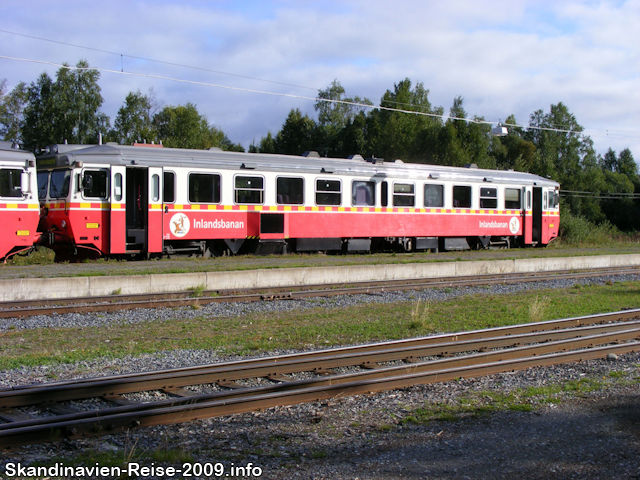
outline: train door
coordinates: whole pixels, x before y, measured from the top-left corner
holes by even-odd
[[[121,254],[126,252],[126,198],[125,194],[126,174],[126,170],[124,166],[111,166],[111,196],[110,225],[109,227],[110,245],[109,254]]]
[[[535,245],[541,243],[542,225],[542,188],[538,187],[532,187],[528,186],[523,188],[524,199],[524,220],[523,224],[525,245]]]
[[[126,167],[126,249],[128,253],[139,253],[147,249],[148,201],[149,196],[148,187],[148,168],[132,167]]]
[[[147,250],[148,253],[161,253],[163,249],[163,200],[162,196],[163,188],[163,173],[162,168],[154,167],[148,167],[148,182],[149,188],[148,195]]]
[[[538,187],[533,188],[532,223],[532,244],[540,244],[542,240],[542,211],[543,213],[542,204],[542,188]]]
[[[532,225],[533,223],[531,207],[532,201],[532,187],[522,187],[522,194],[523,228],[524,244],[529,246],[532,242]]]

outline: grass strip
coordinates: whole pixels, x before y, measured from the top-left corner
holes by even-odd
[[[86,361],[102,357],[112,358],[179,349],[212,349],[223,355],[290,349],[302,349],[407,338],[437,333],[471,330],[600,313],[640,307],[640,282],[626,282],[595,286],[576,286],[564,289],[540,290],[510,294],[471,295],[440,302],[413,301],[390,304],[366,304],[344,308],[338,305],[338,299],[319,299],[317,304],[325,306],[302,311],[253,313],[240,317],[226,318],[201,316],[194,319],[181,319],[178,310],[174,319],[129,325],[116,324],[100,327],[43,328],[28,330],[15,329],[0,333],[0,370],[31,366]]]

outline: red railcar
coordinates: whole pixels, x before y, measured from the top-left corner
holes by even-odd
[[[491,245],[546,245],[557,237],[559,224],[559,183],[529,173],[404,163],[399,160],[391,162],[354,156],[347,159],[322,158],[312,152],[297,156],[159,148],[107,144],[95,146],[51,145],[48,154],[38,159],[38,178],[41,204],[45,213],[41,225],[53,249],[91,252],[111,256],[150,256],[180,253],[209,255],[226,251],[264,253],[291,251],[362,251],[395,248],[407,251],[487,247]]]
[[[35,157],[32,153],[20,149],[8,142],[0,142],[0,223],[2,230],[0,237],[0,259],[5,259],[15,254],[31,248],[37,238],[37,229],[39,217],[39,204],[37,194]]]

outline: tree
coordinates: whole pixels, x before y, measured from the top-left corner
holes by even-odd
[[[199,114],[195,105],[188,103],[183,106],[167,106],[154,116],[153,124],[158,133],[158,138],[166,147],[176,148],[208,149],[212,147],[224,148],[233,145],[222,131],[209,125],[207,118]]]
[[[107,116],[98,111],[103,102],[98,81],[100,75],[98,71],[91,69],[86,61],[81,60],[73,70],[66,65],[58,70],[55,83],[46,73],[41,74],[37,82],[31,84],[27,90],[27,105],[24,111],[24,124],[22,128],[22,136],[25,147],[31,150],[53,143],[65,142],[83,144],[97,143],[101,133],[107,133],[109,126],[109,120]]]
[[[282,128],[275,138],[275,149],[277,153],[292,155],[300,155],[306,151],[319,150],[316,132],[316,122],[307,115],[303,115],[299,109],[293,109],[290,112]]]
[[[266,136],[262,138],[260,142],[257,146],[253,143],[251,145],[249,151],[253,153],[277,153],[276,147],[275,140],[271,132],[268,132]]]
[[[319,91],[318,100],[314,106],[318,114],[318,120],[316,137],[320,143],[318,150],[321,155],[337,157],[345,156],[362,152],[360,150],[347,153],[345,143],[353,144],[348,137],[347,132],[352,132],[358,135],[353,129],[354,119],[362,113],[366,107],[359,105],[373,105],[369,99],[357,97],[343,97],[345,90],[336,79],[327,89]]]
[[[390,160],[399,159],[425,163],[432,160],[433,141],[437,136],[435,132],[442,127],[442,121],[440,117],[443,113],[443,108],[433,108],[428,98],[429,90],[425,89],[423,84],[418,82],[412,90],[412,82],[407,78],[394,85],[394,91],[387,90],[381,100],[380,104],[383,109],[375,110],[372,115],[378,117],[379,128],[374,129],[380,136],[379,140],[369,139],[372,144],[378,144],[380,151],[378,155]]]
[[[437,163],[456,166],[463,166],[469,164],[474,164],[481,168],[496,168],[495,158],[489,155],[492,145],[491,126],[480,117],[474,117],[473,121],[461,120],[467,118],[467,114],[463,107],[463,98],[459,96],[454,99],[449,117],[444,126],[440,131],[437,138]]]
[[[24,109],[27,102],[28,94],[28,90],[25,83],[21,82],[8,94],[6,94],[7,82],[5,78],[0,84],[0,134],[5,141],[15,141],[21,144],[21,129],[24,122]]]
[[[137,92],[130,92],[125,99],[125,103],[119,110],[114,123],[114,128],[110,134],[110,138],[122,145],[145,141],[152,142],[157,141],[158,133],[152,121],[154,115],[159,107],[159,103],[156,98],[155,94],[151,88],[148,94],[142,94],[139,89]]]
[[[51,144],[61,142],[53,120],[56,118],[53,89],[53,81],[46,73],[42,73],[36,82],[32,82],[27,91],[27,104],[24,111],[24,122],[21,134],[23,141],[24,148],[31,151],[35,151],[39,148]]]
[[[519,127],[515,127],[517,124],[515,117],[511,114],[507,119],[504,125],[508,127],[508,134],[504,137],[494,137],[492,144],[492,154],[496,160],[496,167],[503,170],[512,169],[517,171],[530,172],[535,162],[536,147],[532,142],[523,138],[523,129]]]
[[[602,169],[599,165],[591,138],[582,134],[583,127],[579,125],[575,117],[562,102],[551,106],[548,114],[539,109],[531,115],[529,125],[524,137],[536,146],[536,157],[532,170],[539,175],[552,178],[558,181],[564,190],[582,191],[598,193],[604,190],[606,184]],[[574,214],[583,216],[591,221],[600,221],[604,219],[599,200],[593,196],[568,196],[566,202]]]

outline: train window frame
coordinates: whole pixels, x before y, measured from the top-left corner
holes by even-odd
[[[218,173],[206,172],[189,172],[187,180],[188,182],[188,199],[190,204],[220,204],[222,197],[222,175]],[[216,182],[212,181],[211,195],[202,195],[202,197],[197,196],[195,188],[197,186],[194,181],[192,190],[192,176],[194,180],[197,178],[210,177],[214,178],[217,177],[217,193],[216,190]]]
[[[23,198],[22,185],[22,174],[24,170],[20,168],[0,168],[0,197],[5,198]],[[6,181],[6,191],[3,191],[5,186],[4,183],[5,181],[3,172],[7,172]],[[17,177],[17,183],[16,185],[15,177]],[[7,195],[3,194],[7,192]]]
[[[109,171],[106,169],[88,168],[82,170],[82,181],[80,187],[83,199],[108,199],[110,190],[109,177]],[[101,178],[101,186],[99,186],[94,178],[95,174],[99,174]],[[94,190],[99,190],[95,192]]]
[[[543,193],[543,210],[546,211],[547,209],[547,204],[548,192],[545,190]]]
[[[445,202],[444,193],[444,184],[425,183],[423,187],[424,199],[423,198],[424,207],[429,208],[440,208],[444,207]],[[437,193],[435,197],[426,191],[432,189],[432,187],[439,188],[439,192]],[[434,200],[436,204],[432,205],[428,204],[427,200]]]
[[[235,204],[245,204],[260,205],[264,204],[265,179],[264,176],[258,175],[234,175],[234,198]],[[252,179],[248,184],[249,186],[242,186],[238,187],[238,179]],[[250,186],[252,180],[261,180],[261,186],[258,187]],[[245,200],[241,194],[241,192],[246,192],[247,199]]]
[[[480,194],[479,198],[480,202],[480,209],[494,210],[498,208],[498,189],[493,187],[480,187]]]
[[[315,187],[315,202],[316,206],[338,206],[342,205],[342,180],[338,179],[316,178],[314,183]],[[321,182],[327,182],[324,189],[320,189]],[[337,185],[337,190],[334,188],[330,188],[330,184]],[[337,201],[329,201],[329,199],[337,199]],[[326,199],[322,201],[321,199]]]
[[[123,189],[123,174],[119,172],[117,172],[114,176],[114,201],[119,202],[121,202],[124,194]]]
[[[151,180],[152,186],[152,197],[151,195],[152,202],[158,202],[160,199],[160,178],[158,174],[154,173],[152,176],[152,182]]]
[[[374,207],[376,203],[376,182],[368,180],[360,180],[354,179],[351,183],[351,198],[353,207]],[[363,193],[365,196],[363,204],[361,200]]]
[[[505,188],[504,195],[504,200],[505,210],[522,210],[522,197],[521,193],[522,193],[521,189],[517,188]],[[516,204],[516,201],[509,198],[513,195],[508,192],[516,192],[518,199]]]
[[[416,194],[415,183],[395,182],[393,184],[393,207],[399,207],[408,208],[415,207],[416,203],[415,198]],[[398,187],[410,187],[408,192],[402,191],[396,191]],[[410,202],[408,203],[402,203],[404,202]]]
[[[67,169],[55,169],[50,172],[49,188],[48,193],[48,198],[55,199],[66,198],[69,196],[71,183],[71,169],[65,168]],[[65,174],[62,180],[62,191],[58,190],[57,183],[53,183],[54,175],[58,174],[61,173]],[[52,194],[52,188],[56,188],[56,195]]]
[[[302,177],[278,176],[276,178],[276,203],[279,205],[304,205],[305,179]],[[285,183],[289,181],[301,182],[299,186],[293,188],[293,193],[291,193],[290,185],[285,185],[288,187],[282,189],[282,194],[281,191],[281,181]],[[282,187],[286,187],[283,184]]]
[[[38,171],[37,173],[38,195],[38,199],[42,200],[47,198],[49,186],[49,181],[50,171]],[[46,177],[46,181],[44,185],[41,184],[41,177]]]
[[[174,204],[176,200],[175,188],[176,182],[176,173],[173,171],[163,170],[163,177],[162,200],[163,204]],[[167,193],[168,193],[170,189],[171,197],[168,197]],[[221,185],[220,188],[221,191]]]
[[[452,185],[452,202],[453,208],[466,209],[471,208],[472,204],[472,186],[466,185]],[[460,193],[464,193],[461,197]]]

